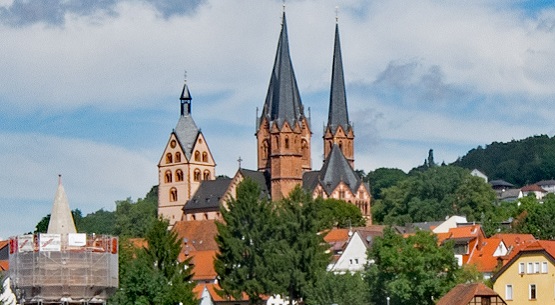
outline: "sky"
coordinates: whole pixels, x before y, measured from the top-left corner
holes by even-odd
[[[241,156],[243,168],[256,169],[255,120],[265,98],[277,45],[283,7],[282,0],[0,0],[0,223],[0,239],[32,231],[41,218],[50,213],[60,173],[71,207],[87,214],[101,209],[113,211],[117,200],[142,198],[157,182],[157,164],[179,116],[179,97],[185,78],[191,91],[194,122],[201,128],[217,164],[217,174],[233,176]],[[555,4],[551,1],[503,0],[452,1],[288,0],[285,5],[291,54],[303,104],[311,119],[313,168],[319,169],[322,163],[322,130],[327,118],[335,21],[338,17],[350,117],[355,129],[355,167],[368,172],[381,167],[408,169],[422,164],[432,148],[436,162],[451,163],[477,146],[526,138],[537,134],[555,135],[555,63]]]

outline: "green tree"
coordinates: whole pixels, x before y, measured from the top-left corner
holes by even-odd
[[[391,304],[431,305],[440,297],[460,281],[468,278],[462,275],[455,258],[454,259],[452,244],[438,246],[437,237],[429,232],[421,231],[407,238],[395,233],[392,228],[387,228],[382,238],[376,238],[372,248],[369,252],[369,259],[375,261],[366,270],[365,278],[368,282],[371,300],[375,304],[383,304],[386,297],[391,297]]]
[[[217,223],[218,231],[217,241],[219,248],[219,252],[216,257],[215,268],[218,275],[220,285],[224,293],[240,300],[243,291],[247,294],[251,304],[262,303],[261,296],[265,294],[271,294],[276,288],[267,261],[270,257],[271,247],[275,237],[273,228],[277,225],[274,210],[271,203],[261,197],[260,187],[253,181],[247,178],[237,186],[236,199],[230,200],[227,204],[227,209],[222,206],[221,211],[223,222]]]
[[[480,220],[484,217],[492,213],[495,195],[487,183],[482,179],[471,176],[468,170],[453,166],[437,166],[423,171],[416,171],[411,176],[395,185],[382,191],[382,199],[375,202],[372,210],[375,222],[379,223],[403,225],[407,223],[439,220],[453,214],[464,213],[470,219]]]
[[[553,223],[553,215],[555,215],[555,196],[550,194],[543,199],[543,203],[541,203],[532,195],[520,199],[520,204],[516,211],[515,220],[513,224],[513,232],[531,234],[538,239],[551,240],[555,239],[555,226]]]
[[[114,212],[106,211],[103,209],[98,210],[98,211],[88,214],[84,217],[82,217],[77,225],[78,232],[87,233],[105,234],[110,235],[115,235],[115,228],[116,216]]]
[[[382,190],[390,187],[395,185],[406,178],[407,178],[407,174],[400,169],[392,168],[379,168],[374,171],[370,172],[367,176],[369,182],[371,187],[371,195],[374,200],[380,199],[382,196],[381,194]]]
[[[363,278],[362,274],[358,273],[352,274],[348,273],[344,274],[334,274],[336,273],[326,271],[321,273],[318,280],[315,285],[307,288],[307,296],[305,302],[306,305],[337,304],[338,305],[366,305],[369,301],[368,287]]]
[[[345,202],[346,201],[331,198],[325,199],[318,198],[314,201],[317,207],[317,216],[319,223],[318,230],[330,229],[334,227],[345,228],[352,226],[365,226],[365,221],[359,208],[353,204]]]
[[[167,220],[158,219],[151,224],[146,236],[148,247],[134,250],[130,247],[122,246],[120,261],[123,260],[120,265],[120,288],[110,301],[111,304],[131,305],[138,304],[152,304],[173,305],[181,303],[189,305],[197,304],[192,290],[195,284],[191,281],[192,275],[189,266],[190,261],[178,262],[178,256],[182,246],[176,232],[167,230],[168,224]]]
[[[319,275],[325,271],[331,257],[326,253],[327,247],[318,231],[317,210],[317,205],[311,196],[297,186],[288,197],[279,202],[279,226],[276,227],[277,245],[276,251],[269,254],[270,261],[268,265],[272,267],[275,281],[279,286],[279,294],[288,296],[290,304],[306,299],[309,287],[316,285]]]
[[[136,203],[129,198],[122,201],[116,201],[115,222],[115,235],[119,235],[121,237],[145,237],[147,232],[151,225],[157,218],[157,205],[158,207],[157,193],[158,187],[154,186],[146,196],[144,199],[138,199]]]

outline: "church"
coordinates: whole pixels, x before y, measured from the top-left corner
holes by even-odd
[[[274,64],[261,114],[257,119],[257,170],[239,168],[233,178],[216,178],[215,170],[216,164],[205,138],[192,118],[192,97],[186,82],[183,87],[180,98],[180,117],[170,136],[158,165],[159,173],[159,194],[158,215],[169,220],[171,226],[180,221],[194,221],[220,219],[220,209],[229,199],[234,198],[237,185],[244,179],[248,177],[259,184],[265,196],[273,200],[279,200],[287,196],[298,184],[314,197],[341,199],[357,206],[369,225],[371,224],[371,203],[370,186],[354,171],[354,129],[349,119],[338,23],[336,19],[328,118],[323,134],[324,162],[319,170],[312,170],[310,118],[305,115],[290,55],[286,18],[284,11]]]

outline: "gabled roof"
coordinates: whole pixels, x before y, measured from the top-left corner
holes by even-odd
[[[220,203],[228,188],[232,180],[231,178],[218,178],[214,180],[204,180],[199,187],[193,196],[186,204],[182,210],[188,212],[197,210],[206,211],[218,211],[220,207]]]
[[[514,187],[514,185],[510,183],[503,180],[493,180],[488,183],[494,188],[499,187]]]
[[[193,266],[193,275],[192,279],[196,281],[206,281],[210,280],[212,281],[216,279],[217,274],[215,270],[214,263],[217,251],[215,250],[208,250],[204,251],[191,251],[186,253],[185,251],[181,251],[179,255],[178,260],[181,262],[188,258],[191,258],[191,263]]]
[[[520,249],[518,249],[508,254],[508,262],[496,273],[492,279],[495,281],[500,276],[513,264],[524,254],[544,254],[548,260],[555,264],[555,240],[537,240],[526,243],[523,243]]]
[[[460,284],[456,286],[452,289],[439,300],[435,305],[468,305],[472,299],[476,296],[483,296],[492,297],[499,296],[496,292],[482,283],[474,283],[470,284]]]
[[[217,233],[217,228],[214,220],[203,220],[201,221],[180,221],[176,222],[172,230],[177,233],[179,238],[182,240],[184,251],[194,251],[217,250],[218,246],[215,240]]]
[[[331,151],[317,175],[314,173],[307,173],[306,179],[303,175],[303,182],[307,181],[306,189],[313,191],[318,183],[322,186],[326,193],[329,195],[334,191],[341,182],[345,183],[353,193],[356,193],[362,183],[362,179],[360,178],[349,164],[338,145],[334,144]]]
[[[257,183],[260,187],[261,191],[261,197],[264,198],[269,198],[270,196],[270,177],[268,172],[263,172],[252,170],[251,170],[240,168],[238,172],[241,176],[250,178],[252,180]]]
[[[334,52],[333,56],[332,73],[329,108],[327,127],[331,129],[334,134],[340,125],[346,133],[351,127],[349,121],[345,86],[344,73],[343,68],[338,24],[336,23],[335,31]]]
[[[270,123],[275,121],[280,129],[283,125],[287,121],[292,128],[304,115],[303,108],[298,88],[290,55],[285,12],[283,14],[282,27],[277,48],[276,55],[265,102],[260,123],[266,117]]]
[[[498,238],[502,240],[508,248],[511,247],[515,248],[516,247],[520,247],[524,244],[528,244],[534,241],[536,241],[536,238],[531,234],[525,234],[505,233],[498,233],[494,235],[490,238]]]
[[[543,186],[555,186],[555,180],[544,180],[537,182],[536,185]]]
[[[347,241],[349,238],[349,229],[343,228],[332,228],[324,237],[324,241],[328,243],[336,242],[341,241]]]
[[[502,240],[498,238],[489,238],[484,240],[482,246],[476,249],[474,254],[469,257],[467,264],[472,264],[476,266],[478,271],[483,272],[493,272],[498,264],[498,257],[494,256],[495,251],[497,250]]]
[[[538,185],[534,184],[530,185],[528,185],[521,188],[521,191],[526,192],[538,192],[547,193],[547,191],[543,189],[543,188]]]

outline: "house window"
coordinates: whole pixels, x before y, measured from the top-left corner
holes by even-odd
[[[520,264],[519,262],[519,274],[524,274],[525,272],[525,263],[521,262]]]
[[[542,262],[541,274],[542,273],[548,273],[548,263],[546,262]]]
[[[183,171],[180,169],[179,168],[176,172],[176,181],[183,181]]]
[[[285,149],[289,149],[289,139],[287,136],[285,139]]]
[[[535,300],[537,296],[536,293],[537,293],[536,289],[536,285],[534,284],[530,284],[529,287],[529,299],[531,300]]]
[[[540,273],[540,264],[539,262],[535,262],[534,265],[534,273]]]
[[[167,153],[166,156],[166,163],[169,164],[173,162],[173,158],[171,153]]]
[[[533,263],[531,262],[530,261],[527,265],[527,272],[528,274],[532,274],[533,272]]]
[[[177,189],[175,188],[171,188],[170,191],[170,202],[174,202],[178,200],[178,198]]]
[[[176,152],[175,157],[176,162],[181,162],[181,154],[180,152]]]
[[[358,258],[357,257],[355,260],[355,264],[357,264],[358,266],[359,262]]]
[[[167,170],[165,173],[165,177],[164,179],[165,183],[171,183],[172,181],[172,175],[171,171]]]
[[[481,305],[491,305],[491,297],[481,297]]]
[[[506,285],[505,292],[505,300],[512,300],[513,298],[513,289],[512,285],[508,284],[510,285]]]
[[[200,181],[201,179],[201,173],[199,169],[195,169],[193,177],[194,181]]]
[[[200,153],[199,151],[195,151],[194,156],[194,160],[198,162],[200,161]]]
[[[208,156],[207,152],[203,152],[202,155],[202,161],[204,162],[208,162]]]
[[[211,176],[209,171],[204,171],[203,176],[203,180],[210,180],[210,176]]]

